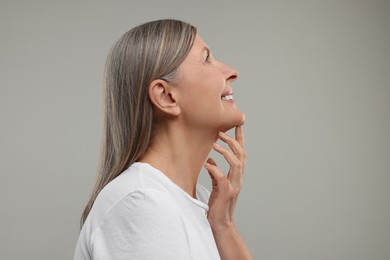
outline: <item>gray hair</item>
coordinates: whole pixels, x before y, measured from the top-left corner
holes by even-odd
[[[105,72],[105,86],[104,125],[99,170],[97,180],[88,202],[81,217],[81,226],[83,225],[90,211],[99,192],[111,181],[142,156],[150,144],[154,125],[153,108],[148,96],[148,86],[154,79],[162,79],[170,81],[175,78],[177,69],[189,52],[194,42],[196,34],[196,28],[188,23],[170,19],[164,19],[150,22],[140,25],[123,34],[110,50],[106,63]]]

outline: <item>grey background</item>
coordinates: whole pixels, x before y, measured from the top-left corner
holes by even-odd
[[[336,0],[298,1],[281,0],[257,1],[22,1],[0,0],[0,130],[0,206],[0,259],[72,259],[78,232],[78,221],[95,179],[100,143],[102,120],[102,71],[108,49],[119,36],[132,27],[147,21],[162,18],[183,19],[195,25],[218,58],[235,67],[240,73],[240,79],[233,85],[238,105],[248,118],[245,127],[248,162],[244,185],[236,212],[237,225],[256,259],[279,260],[325,259],[330,260],[390,260],[390,1],[355,1]],[[200,182],[209,185],[207,174],[203,173]]]

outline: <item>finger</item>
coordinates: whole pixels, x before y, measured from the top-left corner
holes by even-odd
[[[229,145],[230,148],[237,157],[242,161],[244,160],[244,152],[243,147],[239,144],[237,140],[222,132],[220,132],[219,135],[220,139]]]
[[[217,164],[212,158],[208,158],[207,161],[207,163],[211,164],[215,166],[217,166]]]
[[[242,126],[239,126],[235,128],[235,136],[237,141],[243,149],[244,145],[244,138]]]
[[[223,155],[225,159],[226,159],[232,170],[236,169],[239,165],[240,163],[240,161],[236,156],[231,150],[216,143],[214,143],[213,146],[214,150]]]
[[[226,177],[230,181],[232,185],[236,187],[240,187],[242,182],[242,176],[244,164],[234,155],[231,151],[224,147],[219,145],[215,145],[214,148],[215,150],[224,156],[230,166],[230,167],[229,171]]]
[[[227,175],[227,180],[229,180],[233,186],[237,187],[241,187],[242,181],[242,175],[244,166],[244,162],[242,162],[233,154],[231,150],[229,150],[226,148],[215,143],[214,145],[214,149],[219,153],[223,155],[229,164],[231,166]]]
[[[212,180],[212,182],[213,188],[217,188],[219,183],[224,179],[225,179],[225,175],[224,174],[216,165],[214,160],[210,158],[209,158],[205,164],[204,165],[204,166],[208,172]]]

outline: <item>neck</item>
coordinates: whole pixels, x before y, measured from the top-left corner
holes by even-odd
[[[185,129],[173,125],[157,126],[150,147],[138,161],[148,163],[161,171],[176,184],[193,197],[196,198],[196,185],[199,174],[212,147],[217,138],[217,134],[215,131],[211,132],[207,132],[203,130]]]

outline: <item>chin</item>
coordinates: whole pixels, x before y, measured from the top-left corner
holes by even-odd
[[[245,122],[245,114],[241,112],[238,112],[234,117],[230,117],[229,120],[228,120],[220,127],[219,131],[221,131],[225,132],[229,130],[238,126],[242,126]]]

